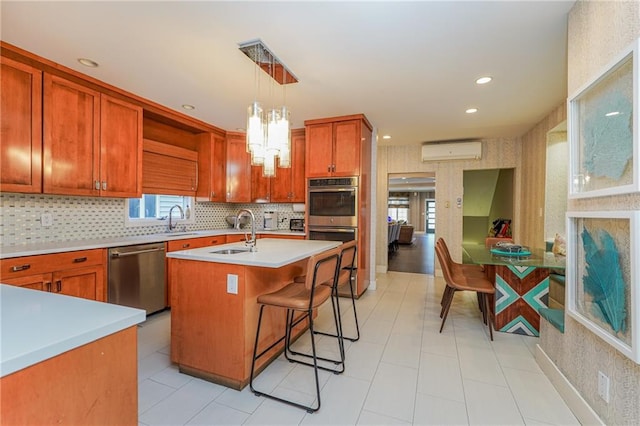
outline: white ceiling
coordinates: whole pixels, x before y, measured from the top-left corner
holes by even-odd
[[[3,0],[0,4],[2,40],[136,94],[230,131],[245,127],[247,105],[254,99],[255,65],[236,47],[239,42],[260,38],[299,77],[299,83],[287,86],[286,96],[294,127],[302,127],[305,120],[364,112],[380,135],[391,134],[392,140],[378,143],[404,145],[436,140],[520,136],[566,98],[566,16],[574,1],[370,2],[246,2],[150,2],[15,2]],[[82,56],[99,62],[98,69],[85,68],[75,61]],[[481,87],[473,82],[482,75],[493,75],[494,81]],[[268,101],[267,78],[263,78],[261,100]],[[181,104],[196,105],[194,112],[182,111]],[[472,106],[480,110],[471,116],[463,111]],[[283,93],[278,88],[275,101],[280,104]]]

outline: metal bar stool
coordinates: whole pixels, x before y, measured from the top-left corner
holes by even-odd
[[[339,249],[334,249],[310,257],[307,263],[307,278],[304,285],[293,282],[274,292],[258,296],[257,301],[260,306],[250,377],[250,389],[256,396],[262,396],[304,409],[310,413],[317,411],[321,404],[318,370],[324,367],[317,365],[320,359],[317,355],[314,333],[313,311],[331,298],[333,286],[320,285],[327,282],[335,282],[337,278],[337,267],[339,263]],[[312,366],[314,369],[317,406],[308,406],[270,394],[256,389],[253,384],[256,361],[278,344],[284,340],[285,346],[285,355],[290,352],[291,332],[294,325],[294,312],[304,312],[303,318],[308,319],[312,351],[312,363],[288,358],[290,361]],[[258,346],[263,313],[266,306],[286,309],[286,316],[285,335],[265,349],[258,353]],[[341,366],[344,372],[344,351],[341,340],[339,324],[336,316],[335,320],[336,332],[339,337],[339,346],[341,353],[341,361],[330,360],[342,365]],[[303,320],[298,318],[295,323]]]
[[[342,330],[342,319],[339,304],[339,294],[340,290],[345,290],[348,285],[351,299],[356,331],[355,337],[348,337],[343,334],[341,338],[354,342],[359,340],[360,336],[359,326],[356,307],[355,298],[352,282],[354,270],[356,272],[355,262],[357,255],[357,243],[354,239],[343,244],[339,247],[340,253],[340,268],[338,274],[338,279],[336,285],[333,290],[332,295],[333,302],[338,316],[340,327]],[[339,337],[335,334],[321,331],[314,331],[318,334],[334,337]],[[305,275],[294,278],[294,282],[303,283],[306,279]]]

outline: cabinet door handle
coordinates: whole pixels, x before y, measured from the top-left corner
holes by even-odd
[[[56,283],[56,292],[61,292],[62,290],[62,282],[61,280],[57,280]]]
[[[51,288],[52,284],[51,282],[47,282],[45,283],[46,289],[47,292],[51,292]]]
[[[102,183],[102,190],[107,190],[107,183],[108,182],[104,181]]]
[[[97,180],[94,181],[94,186],[96,190],[100,190],[100,182]]]
[[[188,243],[184,244],[183,243],[182,248],[189,248],[190,246],[190,244]]]
[[[87,261],[87,257],[79,257],[81,258],[77,258],[73,259],[73,263],[81,263]]]
[[[30,264],[26,264],[22,265],[13,266],[10,271],[15,272],[22,271],[30,269]]]
[[[329,173],[330,172],[332,171],[332,166],[330,165],[329,164],[327,168]]]

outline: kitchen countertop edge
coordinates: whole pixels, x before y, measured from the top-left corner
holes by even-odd
[[[257,241],[257,251],[237,254],[215,254],[214,251],[237,248],[246,248],[245,243],[230,243],[208,247],[170,252],[165,255],[169,258],[207,262],[273,268],[278,268],[309,257],[310,256],[337,247],[343,243],[335,241],[313,240],[277,239],[264,238]]]
[[[108,248],[132,245],[155,243],[177,240],[224,235],[230,235],[245,234],[244,230],[223,229],[215,230],[185,231],[182,235],[158,234],[153,234],[129,237],[118,237],[68,241],[41,243],[11,246],[4,246],[0,248],[0,259],[8,259],[17,257],[59,253],[73,251]],[[300,236],[307,235],[303,232],[283,230],[272,231],[262,230],[257,230],[257,234],[264,234]]]
[[[144,310],[33,290],[8,285],[0,284],[0,300],[2,328],[2,347],[0,351],[0,378],[61,354],[145,321],[146,315]]]

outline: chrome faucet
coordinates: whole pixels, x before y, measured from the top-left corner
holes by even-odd
[[[173,209],[177,207],[180,212],[180,219],[184,219],[184,212],[181,206],[177,204],[173,206],[172,206],[169,211],[169,231],[171,232],[177,225],[177,223],[172,223],[172,215]]]
[[[240,209],[237,214],[235,228],[239,229],[241,217],[245,216],[249,216],[251,220],[251,239],[248,238],[248,232],[245,232],[245,244],[250,247],[250,252],[257,252],[256,241],[256,229],[255,218],[254,214],[251,210],[247,209]]]

